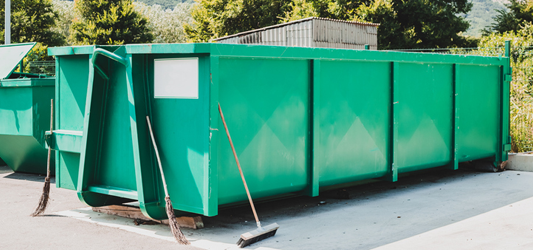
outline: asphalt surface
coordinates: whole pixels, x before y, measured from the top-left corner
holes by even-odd
[[[0,167],[0,249],[106,249],[176,249],[175,243],[136,234],[100,225],[87,223],[67,217],[54,215],[55,212],[87,207],[78,200],[75,191],[55,188],[55,179],[52,178],[51,201],[44,216],[38,217],[30,217],[38,202],[42,191],[44,176],[18,173],[14,173],[7,167]],[[182,247],[181,249],[199,249],[192,247]]]
[[[361,185],[345,189],[345,192],[322,192],[320,197],[298,197],[256,204],[257,210],[264,224],[277,223],[281,226],[276,236],[250,246],[249,249],[481,249],[533,249],[533,215],[529,215],[533,208],[533,173],[527,172],[507,171],[499,173],[482,173],[467,169],[461,169],[457,171],[437,170],[400,178],[396,183],[381,182]],[[173,242],[166,225],[134,226],[131,220],[94,213],[78,200],[74,191],[59,189],[52,185],[51,195],[52,201],[44,216],[35,218],[29,216],[37,204],[41,192],[44,176],[14,173],[8,167],[0,167],[0,249],[203,249],[233,249],[240,234],[254,229],[255,223],[249,207],[245,206],[220,210],[218,217],[204,218],[206,228],[199,230],[183,229],[184,233],[192,242],[194,246],[180,246]]]

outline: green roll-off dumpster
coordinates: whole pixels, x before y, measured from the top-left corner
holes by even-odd
[[[459,162],[485,159],[497,164],[506,160],[510,145],[508,120],[510,68],[508,58],[356,50],[215,44],[144,44],[146,45],[61,47],[49,49],[49,53],[56,56],[58,112],[53,146],[57,153],[57,186],[76,190],[80,199],[91,207],[138,201],[144,214],[155,219],[165,218],[163,189],[145,118],[149,116],[152,121],[172,201],[176,210],[210,216],[217,215],[219,206],[235,204],[247,199],[234,158],[217,109],[219,102],[222,108],[252,195],[255,199],[296,194],[315,196],[322,190],[357,181],[376,178],[396,181],[399,173],[444,166],[456,170]]]
[[[35,43],[21,43],[23,44],[0,45],[0,158],[15,172],[46,174],[47,168],[47,153],[44,133],[50,129],[50,100],[54,98],[54,91],[55,79],[44,75],[14,72],[21,63],[23,59],[34,47]],[[55,171],[52,166],[51,171]]]

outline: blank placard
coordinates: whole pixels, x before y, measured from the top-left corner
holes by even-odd
[[[165,98],[188,99],[198,99],[198,88],[199,84],[198,79],[198,58],[173,58],[169,59],[154,59],[154,98]]]

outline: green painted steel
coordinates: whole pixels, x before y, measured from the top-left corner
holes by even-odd
[[[0,64],[0,158],[12,169],[16,172],[46,174],[47,160],[47,154],[45,138],[45,132],[50,130],[50,100],[54,98],[54,91],[55,79],[50,77],[14,71],[22,60],[33,47],[35,43],[0,45],[0,58],[9,58],[10,60],[3,60]],[[51,172],[55,172],[52,167]]]
[[[461,161],[489,159],[497,163],[506,160],[509,130],[504,119],[508,112],[506,72],[510,72],[508,58],[408,53],[381,51],[302,48],[216,44],[142,44],[121,46],[90,46],[50,48],[48,54],[56,56],[57,77],[56,82],[57,114],[52,147],[56,150],[57,186],[75,190],[82,201],[91,206],[101,206],[138,200],[144,214],[155,219],[165,218],[163,188],[144,117],[150,117],[162,159],[170,195],[176,210],[212,216],[218,214],[218,207],[244,202],[246,195],[217,108],[219,102],[223,110],[252,195],[256,199],[298,194],[317,196],[321,190],[373,178],[396,181],[399,173],[444,166],[454,170]],[[171,76],[179,74],[171,71],[159,71],[158,66],[185,62],[198,71],[191,80],[180,75],[178,80],[158,80],[162,75]],[[162,94],[157,86],[174,86],[183,82],[194,82],[193,93],[169,97],[172,87]],[[191,85],[178,89],[183,94]]]
[[[367,179],[384,177],[388,173],[390,164],[389,154],[390,150],[390,133],[391,63],[385,62],[322,60],[315,73],[318,76],[314,83],[317,97],[315,101],[316,127],[314,151],[315,162],[319,167],[319,173],[320,186],[327,186]]]

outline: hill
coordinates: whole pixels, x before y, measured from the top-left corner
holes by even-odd
[[[156,4],[162,6],[163,9],[174,9],[175,6],[180,3],[194,3],[194,0],[134,0],[132,1],[136,1],[144,3],[148,5],[154,5]]]
[[[505,9],[504,3],[508,2],[505,0],[472,0],[473,4],[474,4],[472,10],[466,15],[466,19],[470,22],[471,25],[469,29],[466,33],[468,35],[477,37],[481,36],[481,30],[487,26],[491,25],[493,22],[493,17],[498,14],[496,9]]]

